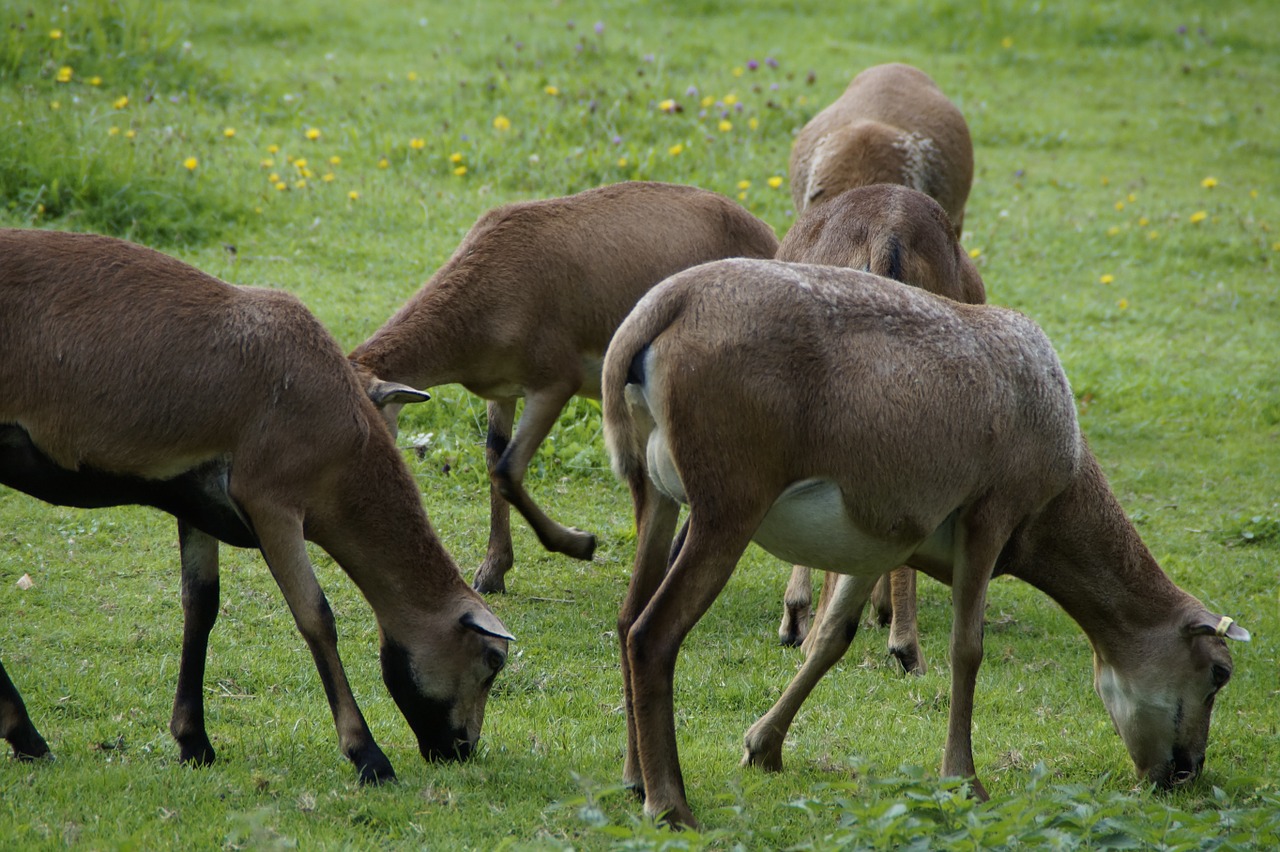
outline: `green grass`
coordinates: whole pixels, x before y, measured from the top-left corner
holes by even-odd
[[[921,620],[930,674],[907,680],[884,657],[884,633],[868,628],[800,713],[778,776],[738,769],[742,732],[777,697],[799,660],[773,643],[786,568],[754,548],[685,646],[677,676],[677,723],[689,796],[706,834],[671,836],[643,824],[640,805],[618,789],[624,737],[614,624],[635,544],[628,498],[607,470],[596,405],[575,402],[529,473],[532,492],[552,514],[600,536],[593,564],[548,555],[517,521],[517,567],[494,608],[519,638],[490,703],[480,752],[465,766],[426,765],[379,679],[372,614],[339,568],[317,551],[316,567],[338,617],[345,662],[361,705],[402,781],[363,791],[339,753],[318,678],[282,600],[256,554],[224,549],[223,601],[206,682],[210,731],[221,759],[207,771],[183,769],[166,729],[177,666],[180,618],[174,523],[141,508],[80,513],[0,492],[0,654],[58,758],[51,764],[0,763],[0,839],[30,848],[297,847],[880,847],[1250,848],[1280,844],[1277,682],[1280,432],[1278,263],[1280,259],[1280,8],[1266,1],[1205,4],[900,2],[835,11],[825,3],[301,3],[0,1],[0,224],[100,231],[144,241],[232,281],[295,291],[349,349],[369,334],[445,259],[480,212],[507,200],[552,196],[631,177],[693,183],[736,197],[784,234],[790,220],[785,164],[792,134],[866,65],[899,59],[926,69],[965,112],[975,138],[977,173],[964,234],[994,301],[1029,313],[1055,340],[1078,397],[1082,424],[1123,505],[1174,581],[1253,631],[1253,643],[1234,646],[1237,673],[1217,704],[1205,778],[1191,789],[1161,797],[1142,790],[1091,684],[1089,645],[1049,600],[1014,580],[994,583],[975,719],[975,759],[994,801],[978,806],[932,776],[946,734],[949,602],[941,586],[922,585]],[[403,435],[431,436],[421,457],[408,453],[439,535],[468,574],[481,560],[488,519],[481,404],[454,386],[405,414]]]

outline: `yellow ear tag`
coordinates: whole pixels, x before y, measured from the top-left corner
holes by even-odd
[[[1219,637],[1226,637],[1228,631],[1230,627],[1234,622],[1232,618],[1224,615],[1221,618],[1215,630],[1215,634]]]

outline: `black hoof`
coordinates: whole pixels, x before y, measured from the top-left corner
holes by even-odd
[[[362,759],[353,758],[353,762],[357,766],[359,783],[363,786],[373,786],[396,781],[396,775],[390,762],[375,744]]]
[[[214,750],[207,738],[202,738],[202,742],[196,742],[189,745],[180,744],[180,763],[196,767],[204,767],[212,765],[215,761],[216,755]]]

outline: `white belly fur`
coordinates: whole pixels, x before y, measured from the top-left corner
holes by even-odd
[[[874,537],[857,526],[846,510],[840,489],[833,481],[821,479],[810,479],[791,484],[776,500],[752,539],[771,554],[785,561],[818,569],[857,576],[876,577],[916,556],[949,566],[953,560],[954,513],[923,541],[913,543],[891,542]]]

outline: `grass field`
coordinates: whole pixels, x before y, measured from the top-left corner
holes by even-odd
[[[18,848],[602,848],[611,846],[680,848],[1265,848],[1280,845],[1280,490],[1280,99],[1280,6],[1266,0],[1163,4],[921,0],[877,5],[682,2],[405,3],[104,0],[0,0],[0,225],[108,232],[162,249],[232,282],[285,288],[299,295],[349,350],[366,337],[445,260],[480,212],[509,200],[554,196],[636,177],[695,184],[739,199],[783,235],[792,219],[785,169],[792,135],[867,65],[902,60],[927,70],[968,117],[978,164],[963,236],[995,303],[1023,310],[1047,329],[1068,369],[1086,435],[1146,542],[1174,581],[1253,632],[1253,642],[1233,646],[1237,673],[1218,701],[1205,774],[1193,787],[1164,796],[1142,789],[1091,683],[1089,643],[1052,601],[1014,580],[993,583],[975,717],[975,757],[993,802],[980,806],[934,776],[946,732],[949,595],[935,583],[920,587],[926,676],[906,679],[884,654],[884,632],[867,628],[812,697],[794,726],[781,775],[739,769],[742,732],[773,702],[800,659],[774,642],[786,567],[755,548],[685,645],[677,675],[677,726],[689,796],[706,833],[671,835],[643,823],[640,804],[618,788],[625,735],[614,623],[635,547],[629,499],[609,472],[595,404],[574,403],[530,471],[529,489],[553,516],[598,534],[599,550],[589,565],[544,553],[524,524],[515,523],[517,565],[494,609],[519,638],[491,699],[479,753],[465,765],[427,765],[380,680],[374,619],[352,584],[321,551],[313,559],[338,618],[344,658],[359,701],[401,782],[364,790],[339,752],[318,676],[259,555],[223,548],[223,598],[206,680],[209,726],[220,761],[201,772],[181,767],[167,729],[181,636],[176,540],[171,519],[141,508],[76,512],[0,490],[0,655],[57,757],[53,763],[0,762],[0,846]],[[449,386],[402,419],[402,435],[435,527],[468,576],[482,557],[488,518],[481,403]]]

